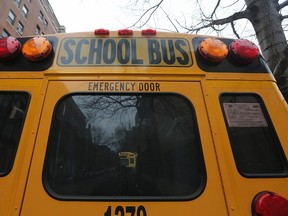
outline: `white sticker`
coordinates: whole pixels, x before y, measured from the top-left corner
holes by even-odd
[[[263,113],[261,109],[261,107],[259,103],[223,103],[223,105],[226,117],[229,127],[268,127],[268,125]]]

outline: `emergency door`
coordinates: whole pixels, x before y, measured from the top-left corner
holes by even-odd
[[[100,215],[104,216],[125,215],[150,216],[171,215],[227,215],[227,211],[215,154],[201,89],[199,82],[159,82],[123,81],[50,81],[46,96],[25,196],[21,216],[42,215]]]
[[[40,93],[40,89],[42,81],[35,79],[31,80],[25,79],[1,79],[0,82],[0,215],[19,215],[27,177],[37,128],[37,120],[40,114],[40,109],[36,109],[41,100],[39,97]]]

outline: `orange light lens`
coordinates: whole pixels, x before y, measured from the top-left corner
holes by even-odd
[[[50,54],[52,50],[52,46],[48,39],[47,39],[43,37],[39,36],[30,39],[24,43],[22,50],[23,55],[25,56],[27,60],[32,61],[37,61],[41,60],[45,58]]]
[[[221,41],[219,39],[213,38],[207,38],[203,40],[198,47],[199,52],[203,58],[212,62],[219,62],[223,61],[228,54],[228,50],[226,44],[225,44]]]

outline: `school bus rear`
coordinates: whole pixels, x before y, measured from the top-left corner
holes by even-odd
[[[99,215],[108,216],[209,215],[248,215],[288,215],[288,167],[287,163],[288,143],[287,137],[288,125],[288,112],[287,105],[279,91],[271,74],[255,45],[249,41],[193,35],[162,33],[151,30],[136,32],[126,30],[115,32],[99,29],[94,32],[53,35],[34,37],[1,39],[0,44],[0,155],[0,214],[28,216],[39,215]],[[126,166],[119,156],[122,151],[136,156],[133,166]]]

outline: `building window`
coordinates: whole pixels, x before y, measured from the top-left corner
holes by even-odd
[[[24,5],[22,8],[22,13],[25,18],[27,18],[29,10],[28,12],[28,10],[26,6]]]
[[[23,34],[24,26],[20,21],[17,26],[16,32],[17,31],[21,36]]]
[[[39,20],[43,21],[43,17],[44,17],[43,13],[40,11],[38,16]]]
[[[39,35],[41,30],[39,26],[37,25],[35,30],[35,34],[38,35]]]
[[[16,5],[19,6],[21,2],[21,0],[13,0]]]
[[[9,32],[5,29],[4,28],[1,34],[1,37],[6,37],[10,36]]]
[[[8,19],[7,19],[10,24],[13,25],[14,25],[15,19],[16,19],[16,15],[10,10],[8,14]]]
[[[48,22],[45,18],[44,22],[44,26],[47,27],[48,26]]]

